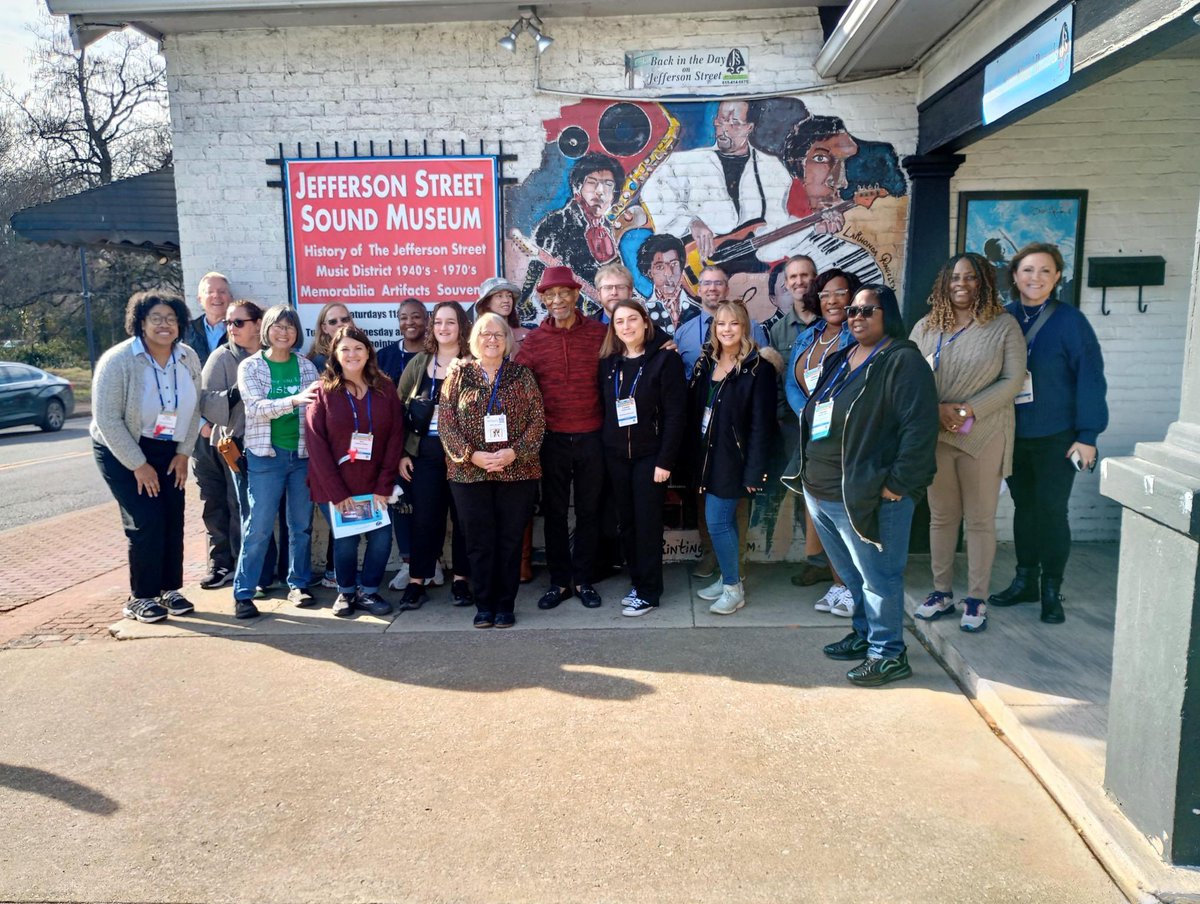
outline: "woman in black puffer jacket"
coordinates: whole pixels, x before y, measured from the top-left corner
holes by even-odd
[[[765,486],[770,433],[775,422],[776,368],[767,356],[779,359],[772,349],[759,349],[752,335],[749,314],[741,301],[721,302],[713,316],[711,333],[690,378],[689,435],[699,436],[693,472],[699,492],[704,494],[704,514],[721,574],[714,584],[699,591],[700,598],[714,601],[709,610],[715,614],[730,615],[745,604],[738,560],[737,504],[742,497],[759,492]]]
[[[608,471],[616,499],[622,547],[633,585],[624,599],[623,616],[640,616],[658,607],[663,589],[662,564],[663,511],[667,482],[676,466],[686,424],[686,385],[684,363],[677,353],[663,349],[645,308],[636,300],[621,300],[614,306],[601,354],[600,379],[604,411],[603,439]]]

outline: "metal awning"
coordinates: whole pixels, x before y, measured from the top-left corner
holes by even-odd
[[[171,258],[180,257],[179,235],[173,167],[169,166],[150,173],[117,181],[80,193],[19,211],[10,218],[10,224],[18,235],[30,241],[70,246],[122,250],[143,250]]]

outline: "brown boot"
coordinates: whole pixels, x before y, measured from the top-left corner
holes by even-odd
[[[525,530],[523,538],[520,571],[520,581],[522,584],[530,582],[533,578],[532,559],[532,551],[533,525],[531,519]]]

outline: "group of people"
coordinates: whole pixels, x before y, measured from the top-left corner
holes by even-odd
[[[164,292],[138,292],[129,301],[125,325],[131,337],[103,355],[95,374],[93,435],[96,460],[120,507],[129,543],[131,595],[123,614],[147,623],[193,611],[182,590],[183,490],[191,458],[199,481],[209,542],[208,588],[232,582],[236,618],[257,617],[256,599],[280,577],[294,606],[311,607],[313,505],[333,524],[368,513],[393,513],[363,533],[333,533],[324,582],[337,588],[333,615],[390,614],[394,607],[381,592],[394,537],[408,564],[392,581],[400,609],[420,609],[441,577],[447,522],[452,529],[451,595],[454,605],[475,606],[475,627],[511,627],[520,581],[528,577],[533,513],[540,494],[549,584],[537,607],[550,610],[575,595],[588,608],[599,607],[597,545],[604,500],[613,500],[630,587],[620,611],[641,617],[661,604],[663,507],[668,483],[689,483],[697,494],[708,552],[695,573],[715,580],[697,591],[716,615],[731,615],[744,605],[745,501],[765,490],[773,470],[804,501],[807,562],[796,584],[831,583],[815,607],[853,619],[853,632],[824,650],[832,659],[861,660],[847,675],[857,685],[877,685],[910,675],[902,632],[904,576],[914,509],[928,493],[933,588],[915,616],[933,620],[956,612],[952,574],[960,524],[966,522],[968,576],[960,627],[984,631],[989,607],[1041,601],[1043,622],[1063,622],[1061,583],[1070,543],[1067,507],[1073,476],[1096,463],[1096,439],[1107,423],[1102,362],[1094,334],[1078,310],[1053,300],[1064,262],[1053,245],[1030,245],[1010,262],[1016,298],[1004,305],[990,263],[974,254],[957,255],[944,266],[929,297],[931,311],[908,333],[894,291],[835,269],[821,274],[806,256],[789,259],[782,272],[795,306],[764,331],[716,267],[698,273],[702,309],[673,337],[656,326],[624,266],[610,263],[594,275],[604,310],[586,317],[579,306],[581,284],[567,266],[546,266],[535,288],[549,315],[527,330],[515,314],[521,289],[500,277],[484,282],[470,317],[458,302],[400,305],[400,340],[377,351],[343,304],[325,305],[309,355],[296,311],[233,299],[225,276],[208,273],[200,283],[201,316],[190,322],[182,299]],[[987,597],[994,552],[996,502],[1005,477],[1016,508],[1017,573],[1008,589]]]

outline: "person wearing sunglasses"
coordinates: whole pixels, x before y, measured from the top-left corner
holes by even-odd
[[[833,354],[853,344],[855,339],[849,328],[845,312],[850,300],[862,284],[856,275],[834,268],[819,274],[802,296],[801,305],[815,319],[797,338],[791,348],[787,366],[783,374],[784,397],[794,417],[799,418],[827,363]],[[800,573],[792,576],[791,582],[796,587],[831,582],[831,586],[814,604],[815,610],[849,618],[853,613],[853,600],[842,579],[831,566],[813,524],[811,513],[805,510],[805,564]],[[791,460],[784,475],[798,474],[798,436],[797,432]]]
[[[505,318],[487,311],[479,316],[470,333],[469,348],[475,359],[458,358],[451,366],[440,391],[439,431],[446,456],[450,487],[464,531],[476,612],[473,623],[476,628],[509,628],[515,624],[514,605],[519,586],[522,536],[532,513],[542,466],[539,457],[545,423],[542,395],[532,371],[510,359],[517,346]]]
[[[118,504],[126,537],[131,595],[123,608],[124,617],[146,623],[193,612],[193,605],[182,595],[184,535],[184,487],[199,428],[198,392],[202,372],[197,354],[180,340],[189,312],[181,297],[165,290],[148,290],[131,295],[125,311],[125,329],[130,338],[107,350],[98,362],[92,386],[92,451],[102,476]]]
[[[878,283],[861,287],[846,310],[849,327],[857,342],[829,358],[804,408],[801,422],[800,481],[786,480],[791,489],[802,492],[830,562],[845,581],[853,600],[853,630],[840,641],[824,646],[824,655],[837,660],[863,660],[846,674],[852,684],[872,687],[912,676],[903,639],[904,579],[913,510],[934,477],[938,421],[937,393],[933,375],[916,345],[908,340],[894,291]]]
[[[229,474],[234,491],[232,506],[238,515],[235,530],[231,531],[231,544],[234,563],[239,554],[249,508],[248,489],[244,451],[245,411],[237,385],[237,374],[240,363],[260,349],[260,326],[263,310],[254,302],[243,299],[230,303],[225,314],[227,341],[212,352],[203,368],[200,399],[200,414],[214,426],[214,447],[231,441],[239,454],[235,472],[222,456],[221,465]],[[273,583],[277,558],[276,538],[271,534],[257,586],[266,588]],[[222,581],[210,585],[216,587],[233,580],[232,567],[227,574],[218,574]],[[201,587],[212,589],[202,581]]]
[[[1017,563],[1016,573],[1009,587],[989,597],[989,605],[1002,606],[1041,601],[1041,621],[1052,625],[1065,621],[1061,586],[1070,551],[1069,501],[1076,473],[1096,466],[1098,438],[1108,425],[1107,390],[1100,344],[1086,317],[1074,305],[1061,303],[1056,297],[1065,264],[1060,250],[1053,244],[1033,243],[1022,248],[1010,261],[1013,300],[1006,306],[1023,332],[1028,356],[1026,379],[1015,399],[1016,429],[1012,473],[1006,480],[1014,503],[1013,532]]]
[[[914,612],[915,617],[931,621],[955,613],[953,586],[954,563],[960,528],[965,516],[968,578],[959,628],[969,633],[987,629],[987,597],[996,543],[995,519],[1001,481],[1011,473],[1015,422],[1013,400],[1022,385],[1026,366],[1025,345],[1016,319],[1006,315],[995,281],[994,270],[983,256],[966,252],[951,258],[938,274],[928,303],[933,310],[918,322],[910,335],[932,368],[938,392],[940,429],[936,450],[937,472],[928,492],[930,515],[929,537],[933,585],[931,593]]]
[[[327,362],[333,338],[340,329],[347,326],[353,326],[353,318],[349,311],[342,303],[331,302],[324,305],[319,311],[317,321],[317,330],[307,356],[313,363],[318,373],[323,371]]]

